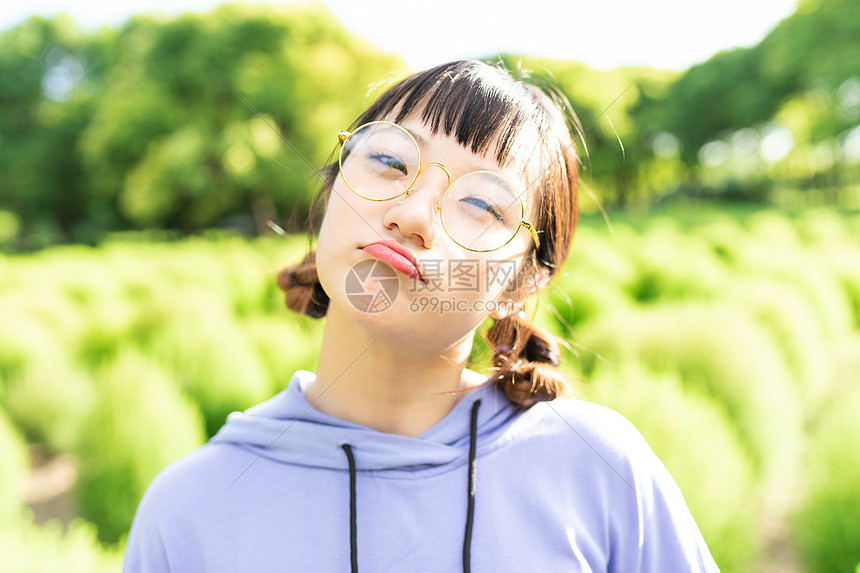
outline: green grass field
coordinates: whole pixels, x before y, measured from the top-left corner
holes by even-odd
[[[860,435],[855,419],[860,400],[860,216],[823,210],[787,215],[742,207],[722,210],[685,208],[611,217],[611,227],[599,216],[584,217],[569,264],[532,310],[536,321],[564,339],[564,368],[575,382],[577,397],[609,405],[631,419],[675,476],[723,572],[775,571],[773,563],[790,561],[795,571],[852,573],[860,562]],[[296,368],[314,369],[322,324],[287,312],[273,278],[278,269],[302,258],[307,238],[248,240],[222,235],[171,242],[138,241],[121,237],[97,247],[58,247],[27,255],[0,257],[0,518],[0,544],[10,571],[117,571],[125,538],[143,489],[162,467],[206,441],[221,425],[229,412],[249,407],[282,389]],[[66,499],[66,510],[54,522],[36,490],[47,460],[62,460],[71,469],[55,494]]]

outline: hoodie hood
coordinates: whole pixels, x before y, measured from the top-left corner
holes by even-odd
[[[358,469],[363,470],[414,470],[467,462],[470,439],[470,421],[472,405],[479,400],[482,404],[477,414],[477,446],[479,450],[497,441],[518,411],[494,384],[485,384],[464,395],[444,418],[421,435],[412,437],[386,433],[326,415],[314,408],[305,397],[305,391],[315,379],[315,373],[299,370],[293,376],[287,388],[269,400],[242,412],[235,412],[229,415],[226,423],[211,441],[233,443],[250,449],[272,460],[313,467],[346,470],[349,466],[342,446],[348,444],[358,453]]]

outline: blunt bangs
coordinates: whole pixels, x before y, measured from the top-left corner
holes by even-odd
[[[436,135],[441,131],[447,136],[453,136],[459,144],[477,154],[486,155],[491,152],[499,165],[506,164],[519,134],[524,126],[530,125],[540,131],[542,126],[534,123],[545,117],[527,88],[513,80],[507,72],[492,66],[473,61],[460,61],[439,66],[414,75],[394,86],[370,107],[357,121],[357,125],[387,117],[396,111],[395,123],[399,123],[420,110],[423,123]],[[489,148],[496,141],[495,150]]]

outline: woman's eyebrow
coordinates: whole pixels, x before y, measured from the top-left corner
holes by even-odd
[[[418,133],[411,130],[405,127],[400,126],[410,134],[411,134],[416,141],[420,147],[427,148],[427,140],[423,136]]]

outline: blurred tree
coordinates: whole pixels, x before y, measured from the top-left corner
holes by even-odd
[[[69,18],[61,16],[51,21],[35,17],[0,36],[0,191],[0,209],[15,211],[22,224],[18,237],[28,237],[29,242],[18,247],[37,247],[56,240],[86,240],[92,238],[80,222],[86,217],[87,201],[84,174],[75,158],[74,151],[79,134],[94,112],[98,90],[98,75],[103,64],[99,53],[91,48],[91,40],[82,34]]]
[[[205,15],[187,15],[174,19],[134,18],[118,31],[104,29],[93,35],[82,34],[71,19],[63,15],[51,20],[36,17],[0,35],[0,211],[12,211],[21,223],[17,248],[36,248],[58,241],[96,242],[106,231],[155,227],[194,231],[213,225],[232,224],[251,232],[270,217],[295,230],[305,218],[310,202],[309,187],[318,188],[317,173],[336,144],[336,133],[362,109],[373,81],[404,68],[403,63],[350,36],[323,6],[298,4],[275,7],[230,4]]]
[[[258,5],[228,4],[208,14],[173,18],[135,17],[120,29],[82,34],[68,17],[33,18],[0,36],[0,221],[8,221],[0,235],[4,247],[35,248],[58,241],[96,242],[106,231],[163,227],[189,233],[215,225],[233,225],[251,233],[273,217],[290,230],[299,229],[308,212],[311,190],[321,184],[316,174],[336,144],[335,134],[371,100],[373,82],[406,72],[402,62],[349,35],[326,8],[316,4]],[[601,71],[573,62],[504,55],[497,57],[511,70],[525,69],[558,85],[571,101],[585,131],[581,152],[583,197],[593,194],[608,207],[645,206],[676,194],[712,193],[763,200],[773,187],[848,189],[860,183],[860,5],[856,0],[801,0],[796,13],[782,21],[757,46],[725,51],[679,75],[643,67]]]
[[[748,127],[772,118],[784,102],[796,94],[819,88],[834,93],[846,79],[860,75],[860,4],[851,0],[802,0],[796,13],[780,22],[759,44],[751,48],[741,48],[719,53],[704,63],[692,67],[672,85],[665,97],[654,102],[659,109],[653,118],[664,129],[676,134],[682,143],[682,158],[689,164],[695,164],[699,147],[728,131]],[[833,127],[832,135],[845,128],[845,124]]]
[[[84,132],[80,148],[96,196],[115,207],[125,224],[135,227],[169,227],[187,232],[218,224],[231,216],[234,224],[260,229],[268,218],[291,217],[286,226],[296,229],[309,207],[308,183],[316,187],[319,181],[315,174],[336,142],[335,133],[359,112],[370,83],[403,64],[349,36],[328,11],[320,6],[303,4],[272,7],[233,4],[220,7],[209,15],[187,15],[169,22],[136,17],[120,31],[117,42],[118,60],[105,77],[105,90],[99,109]]]
[[[583,194],[594,192],[605,205],[621,207],[653,201],[653,189],[641,184],[640,177],[641,162],[651,155],[643,142],[646,135],[631,113],[645,91],[663,92],[675,77],[674,73],[645,68],[618,68],[606,71],[596,70],[584,64],[570,61],[550,61],[540,58],[505,55],[499,57],[508,68],[557,86],[568,99],[582,126],[582,141],[577,142],[580,154]]]
[[[721,52],[704,63],[692,67],[670,86],[664,97],[644,98],[632,111],[634,121],[644,129],[669,133],[677,139],[686,174],[680,183],[694,189],[702,186],[703,175],[707,181],[707,164],[725,165],[720,179],[724,190],[734,182],[746,193],[772,185],[772,181],[785,181],[795,186],[805,181],[800,175],[825,171],[831,175],[827,178],[814,177],[806,180],[815,185],[827,184],[848,185],[843,177],[832,177],[834,170],[844,173],[851,165],[838,165],[839,146],[856,126],[860,111],[860,4],[852,0],[801,0],[795,13],[783,20],[757,46]],[[722,142],[726,154],[733,154],[737,161],[716,158],[714,142]],[[753,135],[758,141],[756,145],[749,144]],[[774,152],[774,144],[785,149]],[[857,162],[850,156],[848,163]]]

